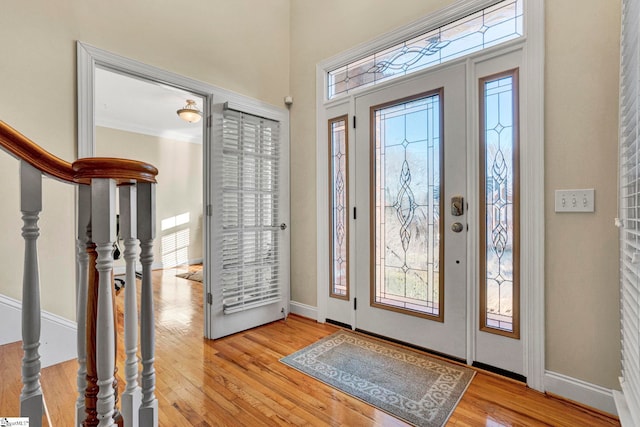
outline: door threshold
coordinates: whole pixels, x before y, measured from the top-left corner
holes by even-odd
[[[472,364],[473,367],[486,371],[520,382],[524,383],[526,386],[527,380],[526,376],[510,371],[479,362],[475,361]]]
[[[416,350],[435,356],[465,365],[467,365],[466,360],[455,356],[450,355],[406,342],[388,337],[364,330],[357,328],[356,327],[355,331],[376,338],[396,344],[397,344]]]
[[[351,325],[346,323],[341,322],[327,318],[326,317],[325,322],[342,328],[351,330],[353,329]]]

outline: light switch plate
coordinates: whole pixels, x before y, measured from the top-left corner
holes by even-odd
[[[576,189],[574,190],[555,190],[555,212],[595,212],[595,189]]]

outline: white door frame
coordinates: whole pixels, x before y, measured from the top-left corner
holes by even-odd
[[[78,139],[78,158],[95,156],[95,117],[94,106],[95,84],[95,68],[99,67],[130,76],[175,87],[203,97],[204,101],[203,106],[204,125],[203,140],[203,211],[204,224],[203,228],[204,256],[205,267],[211,257],[213,246],[211,217],[212,195],[210,166],[208,161],[213,141],[213,133],[211,125],[212,103],[229,102],[246,112],[254,115],[272,118],[281,122],[283,129],[289,129],[289,114],[288,110],[193,79],[134,60],[100,49],[77,40]],[[205,268],[203,281],[204,333],[205,338],[212,338],[211,329],[212,318],[207,296],[211,292],[212,280],[212,268]],[[288,306],[289,298],[289,290],[288,285],[283,296]],[[283,132],[282,138],[288,138],[288,132]]]
[[[523,44],[524,62],[528,78],[522,83],[521,112],[526,119],[521,125],[521,225],[521,283],[524,303],[521,309],[522,335],[527,383],[530,388],[544,392],[545,356],[544,283],[544,61],[544,1],[524,0],[525,36],[513,43]],[[450,6],[396,31],[384,35],[319,63],[316,69],[316,93],[317,97],[316,122],[317,267],[317,321],[325,322],[329,289],[329,274],[328,237],[328,168],[326,152],[326,137],[327,109],[343,103],[353,104],[353,94],[333,101],[327,100],[326,81],[328,71],[382,48],[407,39],[421,30],[434,28],[492,4],[496,0],[458,0]],[[468,360],[473,360],[475,348],[476,316],[470,316],[467,326]],[[477,275],[469,257],[468,279],[472,281]],[[468,313],[476,313],[475,298],[468,298]],[[478,243],[469,238],[469,245]]]

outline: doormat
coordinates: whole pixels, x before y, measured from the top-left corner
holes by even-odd
[[[420,427],[439,427],[444,426],[475,374],[473,370],[408,349],[396,346],[368,337],[341,330],[299,351],[281,359],[281,362],[405,421]]]

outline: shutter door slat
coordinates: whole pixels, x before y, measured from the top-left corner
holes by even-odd
[[[222,122],[222,194],[218,201],[221,215],[221,282],[224,314],[236,313],[280,301],[283,297],[280,285],[280,267],[278,215],[279,201],[280,131],[278,122],[231,110],[224,110]]]

